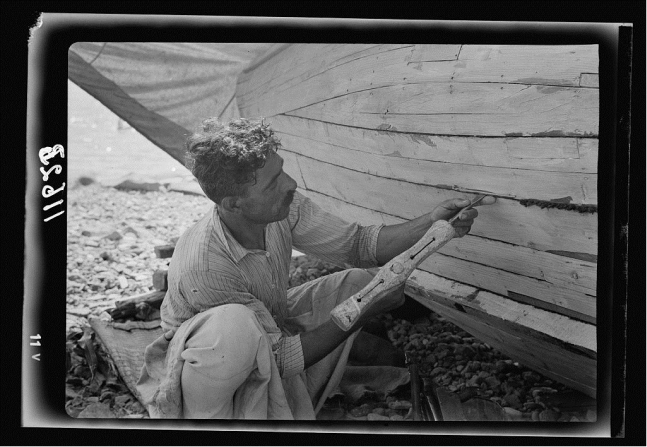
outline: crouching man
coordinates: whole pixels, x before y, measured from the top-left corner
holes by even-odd
[[[371,306],[349,331],[342,330],[330,319],[330,310],[363,288],[373,277],[362,268],[382,265],[413,245],[437,219],[450,219],[469,202],[463,198],[445,201],[429,213],[403,224],[366,226],[347,222],[323,210],[298,192],[296,182],[283,169],[283,161],[277,151],[282,145],[269,126],[259,121],[239,119],[224,125],[215,120],[205,120],[202,132],[190,137],[187,146],[188,165],[205,193],[215,204],[212,210],[180,237],[169,267],[168,290],[161,308],[162,326],[167,332],[147,348],[138,387],[153,418],[315,419],[315,409],[326,397],[324,390],[335,387],[352,352],[364,353],[359,330],[370,319],[399,306],[405,301],[402,288]],[[292,247],[300,251],[337,265],[354,267],[287,290]],[[459,237],[467,233],[478,213],[473,209],[463,212],[456,226]]]

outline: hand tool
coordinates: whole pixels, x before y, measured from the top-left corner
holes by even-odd
[[[438,250],[457,234],[453,225],[462,212],[471,208],[486,197],[486,195],[479,195],[475,200],[461,210],[453,217],[447,221],[439,220],[434,223],[420,240],[410,248],[394,258],[383,266],[367,286],[335,307],[331,312],[332,319],[339,327],[346,331],[350,329],[357,320],[373,302],[382,298],[402,285],[418,265],[430,255]]]

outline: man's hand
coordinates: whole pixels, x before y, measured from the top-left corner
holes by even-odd
[[[466,199],[455,198],[444,201],[435,208],[430,214],[433,223],[439,220],[448,220],[453,217],[463,208],[471,204],[470,200]],[[478,212],[474,207],[461,213],[459,218],[453,223],[458,237],[462,237],[469,232],[474,222],[474,219],[478,216]],[[496,198],[492,196],[487,196],[475,206],[486,205],[492,204],[496,202]]]

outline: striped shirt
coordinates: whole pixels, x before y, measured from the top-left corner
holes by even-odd
[[[357,223],[349,223],[323,210],[300,193],[296,191],[287,219],[268,224],[265,229],[266,250],[247,250],[234,238],[217,214],[217,206],[183,234],[178,241],[169,267],[168,278],[168,290],[161,307],[162,327],[166,330],[179,327],[181,323],[201,312],[218,305],[239,303],[253,310],[270,338],[281,377],[286,378],[299,373],[304,369],[303,353],[299,334],[289,334],[283,325],[288,313],[287,289],[292,248],[339,266],[367,268],[377,266],[376,251],[378,233],[383,225],[363,226]]]

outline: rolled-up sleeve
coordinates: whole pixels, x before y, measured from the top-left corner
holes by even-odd
[[[378,261],[376,256],[378,235],[383,225],[371,225],[365,226],[358,223],[350,223],[322,209],[308,198],[297,192],[295,195],[288,220],[291,228],[293,246],[298,250],[341,267],[353,267],[368,268],[378,266]]]
[[[229,304],[242,304],[253,310],[255,314],[268,336],[274,353],[278,369],[283,379],[298,374],[304,370],[304,360],[301,343],[300,336],[290,336],[281,331],[266,306],[259,300],[247,291],[243,283],[235,277],[221,273],[217,275],[209,272],[201,271],[187,271],[181,275],[178,290],[184,301],[192,308],[190,313],[195,314],[220,305]]]

